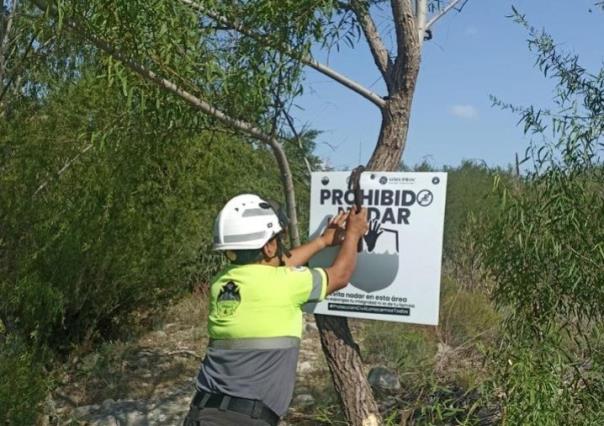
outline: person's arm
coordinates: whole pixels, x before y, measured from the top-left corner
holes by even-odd
[[[338,229],[341,229],[347,218],[347,213],[341,212],[329,221],[326,231],[318,237],[300,246],[290,250],[291,257],[283,257],[287,266],[302,266],[306,264],[312,256],[321,250],[327,247],[339,244],[342,241],[338,241]]]
[[[330,294],[343,288],[348,284],[356,266],[357,254],[357,246],[359,239],[368,231],[367,213],[367,209],[363,208],[357,213],[354,209],[349,212],[347,221],[345,238],[335,259],[332,265],[325,269],[328,279],[328,284],[326,294]]]

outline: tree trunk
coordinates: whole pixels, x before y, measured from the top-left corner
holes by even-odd
[[[367,165],[367,170],[380,171],[395,171],[399,169],[401,159],[406,143],[409,122],[412,97],[413,93],[409,95],[396,95],[390,99],[382,112],[382,120],[378,142],[370,159]]]
[[[340,399],[348,423],[353,426],[370,426],[382,424],[381,416],[366,375],[358,346],[354,341],[348,325],[347,318],[322,315],[315,315],[316,321],[320,334],[322,346],[329,367],[336,392]],[[382,111],[382,121],[377,145],[367,166],[367,170],[384,171],[398,171],[406,142],[412,101],[419,69],[420,57],[419,46],[416,42],[414,48],[410,49],[400,63],[395,65],[396,69],[388,86],[393,89]]]
[[[347,318],[324,315],[315,315],[316,323],[319,329],[322,347],[330,370],[335,390],[340,399],[342,408],[349,424],[356,426],[376,426],[382,423],[378,408],[370,386],[366,378],[366,374],[358,346],[354,341],[349,328]]]

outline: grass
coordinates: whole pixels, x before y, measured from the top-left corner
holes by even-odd
[[[441,295],[440,324],[434,327],[373,321],[367,321],[363,329],[362,350],[364,358],[369,365],[382,365],[397,371],[403,388],[397,396],[400,402],[397,407],[384,415],[385,420],[394,424],[434,424],[472,424],[471,420],[477,411],[481,385],[489,374],[484,365],[485,354],[483,348],[496,340],[500,322],[500,318],[483,292],[464,289],[451,279],[443,279]]]
[[[207,311],[206,299],[199,292],[184,298],[166,309],[165,313],[153,321],[153,328],[140,333],[132,338],[103,343],[93,351],[86,351],[86,348],[75,348],[68,362],[61,367],[61,384],[55,392],[59,399],[64,401],[70,407],[99,403],[107,399],[143,399],[152,398],[174,387],[190,381],[196,375],[201,357],[201,350],[207,337],[205,316]]]

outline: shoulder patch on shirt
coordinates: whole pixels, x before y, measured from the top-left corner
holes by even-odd
[[[307,270],[307,268],[302,266],[293,266],[289,267],[289,269],[294,272],[303,272]]]
[[[223,318],[234,315],[235,312],[240,305],[241,299],[239,288],[233,281],[230,281],[222,287],[219,293],[217,301],[218,311],[218,316]]]

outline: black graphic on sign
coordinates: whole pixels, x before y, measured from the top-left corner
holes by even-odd
[[[433,176],[432,183],[436,185],[439,184],[440,180],[440,178],[438,177],[434,177]]]
[[[426,207],[430,205],[432,203],[433,199],[433,195],[431,191],[424,189],[417,194],[417,201],[420,206]]]
[[[238,286],[234,282],[230,281],[222,287],[217,298],[218,316],[223,317],[232,316],[240,304],[241,300],[240,291]]]
[[[350,280],[351,285],[358,289],[369,293],[385,289],[393,283],[397,275],[399,266],[398,231],[381,227],[379,220],[371,220],[369,241],[365,239],[364,250],[358,254],[356,268]],[[322,267],[330,267],[338,252],[339,247],[330,247],[319,252],[313,259],[313,266]],[[317,237],[327,225],[330,216],[325,216],[313,238]],[[372,246],[369,252],[370,242]]]
[[[388,180],[387,177],[383,176],[379,179],[380,184],[384,185],[385,184],[386,184]]]
[[[328,177],[326,176],[325,176],[321,179],[321,183],[324,185],[327,185],[329,182],[330,181]]]
[[[379,222],[375,220],[372,220],[369,225],[369,229],[367,233],[363,237],[367,246],[367,251],[372,252],[379,237],[383,232],[383,231]]]
[[[395,234],[396,251],[398,254],[399,250],[398,237],[399,232],[393,229],[383,228],[378,220],[370,220],[369,231],[363,237],[368,251],[371,252],[374,250],[377,241],[380,236],[384,232],[389,232]]]

